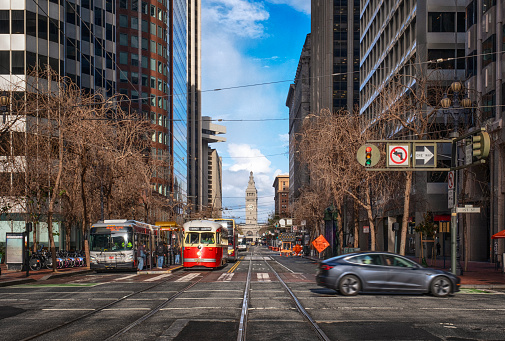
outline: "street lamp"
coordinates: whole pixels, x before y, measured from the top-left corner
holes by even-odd
[[[3,91],[0,97],[0,110],[3,114],[3,124],[7,123],[6,122],[6,112],[8,111],[8,107],[10,103],[10,97],[9,97],[7,92]]]
[[[442,107],[446,113],[452,109],[452,114],[454,121],[454,137],[457,137],[459,125],[459,117],[461,113],[466,114],[466,109],[471,108],[472,102],[468,95],[467,91],[462,91],[463,87],[462,83],[458,81],[454,81],[449,88],[452,92],[452,101],[448,94],[449,91],[445,93],[440,103]]]
[[[458,127],[459,129],[459,116],[462,114],[466,114],[466,109],[468,109],[472,106],[472,102],[466,91],[462,93],[463,87],[460,81],[455,81],[451,84],[450,89],[452,92],[452,101],[448,96],[446,92],[440,103],[446,114],[452,111],[451,115],[453,116],[454,122],[453,132],[451,133],[451,137],[456,138],[459,136]],[[457,214],[458,196],[458,171],[454,170],[454,202],[452,203],[451,214],[451,272],[456,275],[461,275],[461,268],[459,264],[459,260],[460,254],[458,248]],[[453,144],[452,151],[452,160],[451,168],[455,168],[457,166],[458,154],[458,149],[454,142]]]

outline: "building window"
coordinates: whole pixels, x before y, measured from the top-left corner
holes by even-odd
[[[26,34],[32,36],[36,36],[36,14],[32,12],[28,11],[26,11]],[[4,27],[2,23],[0,21],[0,30]],[[1,10],[0,13],[2,12]]]
[[[142,38],[142,50],[148,51],[148,39],[146,38]]]
[[[132,0],[131,5],[131,10],[134,11],[138,11],[138,0]]]
[[[482,3],[482,7],[483,13],[484,13],[490,9],[492,7],[496,5],[496,0],[483,0]]]
[[[139,82],[139,74],[136,72],[131,72],[131,82],[134,84],[138,84]]]
[[[12,10],[11,13],[12,18],[11,21],[11,34],[24,34],[24,11],[16,10]],[[0,28],[2,24],[3,23],[0,23]]]
[[[150,52],[152,53],[156,53],[156,42],[151,40],[150,48]],[[155,70],[154,68],[153,70]]]
[[[128,28],[128,17],[125,15],[120,15],[119,18],[120,19],[119,22],[119,26],[123,28]]]
[[[496,35],[494,34],[487,39],[482,43],[482,67],[484,67],[493,62],[496,60]]]
[[[148,85],[148,76],[143,74],[142,73],[141,85],[145,87],[149,86]]]
[[[120,56],[119,60],[120,64],[128,65],[128,53],[126,52],[119,52],[119,58]]]
[[[151,66],[151,70],[154,71],[156,71],[156,61],[155,59],[151,59],[150,62]]]
[[[141,23],[141,30],[146,33],[150,33],[148,32],[149,26],[149,25],[147,21],[146,20],[142,20]]]
[[[121,72],[120,70],[120,82],[124,83],[128,82],[128,71],[126,71],[122,70]]]
[[[10,73],[10,51],[0,51],[0,64],[2,67],[2,73]],[[8,29],[8,24],[7,27]]]
[[[138,18],[136,17],[131,17],[131,28],[134,29],[138,29]]]
[[[150,84],[151,88],[156,89],[156,78],[152,76],[151,75],[151,80]]]
[[[446,59],[450,58],[454,60],[445,61],[438,63],[431,63],[427,66],[432,69],[438,68],[443,69],[454,69],[455,65],[454,54],[455,53],[454,49],[428,49],[428,60]],[[465,70],[465,49],[457,49],[457,55],[458,59],[456,61],[456,65],[457,69]]]
[[[146,2],[142,2],[141,5],[141,11],[142,13],[147,15],[148,13],[148,4]]]
[[[139,47],[138,42],[138,36],[132,36],[131,39],[131,47],[136,48],[138,48]]]
[[[148,58],[146,56],[142,56],[141,64],[142,68],[143,68],[147,69],[148,67]]]
[[[131,66],[136,67],[138,67],[139,63],[138,54],[136,54],[132,53],[131,56]]]
[[[48,31],[47,26],[47,17],[40,14],[38,16],[38,37],[41,39],[46,39],[47,41],[47,35]]]
[[[151,9],[150,13],[151,11],[151,16],[155,18],[156,18],[156,6],[152,5],[151,4]]]
[[[128,5],[127,0],[119,0],[119,8],[124,9],[128,9]]]
[[[455,12],[428,12],[428,32],[455,32]],[[465,12],[457,12],[457,32],[465,32]]]

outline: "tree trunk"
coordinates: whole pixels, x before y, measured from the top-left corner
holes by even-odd
[[[409,215],[410,197],[412,182],[412,172],[408,171],[406,174],[405,186],[404,199],[404,208],[403,215],[401,232],[400,247],[400,254],[405,256],[406,243],[406,239]]]
[[[87,200],[85,192],[85,179],[87,168],[83,166],[83,162],[81,160],[81,164],[80,181],[81,192],[82,210],[82,226],[84,238],[84,245],[86,260],[86,268],[89,269],[90,267],[90,263],[89,244],[88,240],[89,236],[88,232],[89,228],[88,215],[87,204]]]
[[[59,194],[60,183],[63,171],[63,151],[64,147],[63,142],[63,133],[60,128],[59,133],[58,143],[59,150],[58,171],[54,186],[49,201],[47,216],[48,229],[48,233],[51,246],[52,259],[53,263],[53,272],[56,271],[56,252],[53,233],[53,225],[52,227],[54,209],[55,203]]]

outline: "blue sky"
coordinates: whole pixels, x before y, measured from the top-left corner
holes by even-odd
[[[294,78],[303,43],[310,30],[310,0],[202,0],[202,115],[224,120],[216,123],[226,126],[226,142],[212,144],[223,158],[223,204],[225,217],[235,217],[240,223],[245,221],[245,193],[250,171],[253,171],[258,193],[258,221],[266,221],[267,215],[274,211],[273,190],[272,184],[277,174],[288,174],[288,109],[285,104],[289,86]],[[242,88],[218,91],[205,91],[237,86]],[[276,84],[242,87],[248,85],[284,81]],[[252,120],[261,121],[230,121],[226,120]]]

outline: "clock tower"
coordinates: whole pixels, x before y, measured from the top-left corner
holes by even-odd
[[[253,172],[251,170],[249,179],[248,186],[246,190],[246,214],[245,225],[258,225],[257,216],[257,192],[253,176]]]

